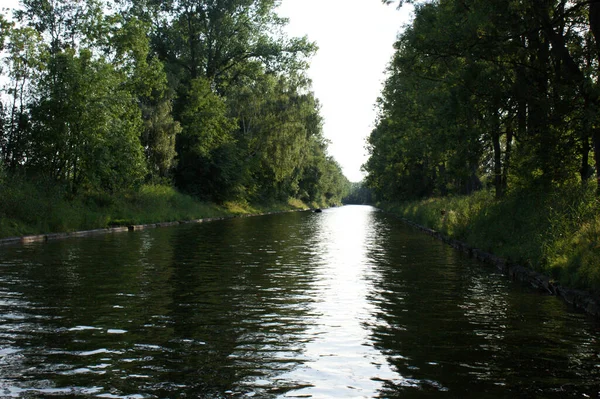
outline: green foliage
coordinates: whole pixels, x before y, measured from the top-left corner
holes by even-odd
[[[182,114],[182,132],[178,138],[177,146],[178,158],[178,168],[176,176],[177,186],[186,191],[202,197],[222,201],[225,194],[229,194],[227,185],[229,176],[228,169],[232,165],[226,165],[227,157],[223,157],[223,152],[231,148],[233,140],[232,132],[236,126],[233,120],[227,116],[227,108],[223,99],[213,92],[210,86],[210,82],[205,79],[199,78],[192,81],[191,85]],[[235,163],[235,157],[229,158]]]
[[[415,2],[415,19],[399,38],[381,99],[379,119],[368,141],[371,156],[365,166],[369,174],[365,182],[373,189],[378,200],[392,203],[408,199],[395,210],[405,217],[481,248],[549,274],[571,286],[600,289],[600,273],[597,243],[600,182],[600,120],[597,112],[600,100],[597,65],[600,34],[600,16],[595,2],[587,4],[559,1],[499,2],[442,0],[434,2]],[[598,185],[588,183],[595,169]],[[470,196],[459,196],[475,190],[482,190]]]
[[[0,51],[4,51],[5,47],[6,40],[10,34],[10,33],[13,28],[13,24],[9,22],[7,18],[4,14],[0,14]]]
[[[11,178],[0,189],[0,237],[17,236],[31,234],[74,231],[108,227],[116,225],[137,224],[175,220],[186,220],[225,214],[213,206],[200,203],[187,196],[175,192],[172,188],[164,186],[144,186],[139,191],[124,195],[114,195],[103,193],[68,198],[65,194],[67,187],[57,186],[50,181],[37,181],[33,182],[21,179]]]
[[[16,236],[46,232],[72,231],[75,227],[84,230],[104,223],[102,216],[92,212],[85,214],[81,213],[81,204],[77,202],[65,201],[65,187],[48,180],[26,180],[8,176],[0,185],[0,237]]]
[[[600,253],[600,249],[598,245],[600,241],[600,220],[596,219],[586,223],[572,233],[572,236],[566,237],[558,242],[554,243],[552,250],[554,256],[549,259],[550,265],[550,272],[558,279],[571,286],[586,288],[592,287],[596,292],[600,291]]]
[[[144,122],[144,129],[140,139],[145,151],[146,158],[150,180],[168,179],[171,175],[172,170],[176,164],[176,139],[182,130],[179,122],[174,120],[172,114],[172,105],[169,98],[163,98],[150,104],[142,104],[142,115]]]
[[[244,185],[253,198],[261,201],[274,199],[283,200],[290,196],[299,196],[304,202],[321,201],[317,185],[326,185],[325,180],[337,173],[333,168],[327,169],[328,161],[325,154],[321,128],[321,118],[318,111],[318,103],[309,89],[308,82],[301,76],[280,77],[267,74],[257,76],[254,82],[231,90],[229,102],[240,125],[236,134],[237,144],[245,161],[245,176]]]
[[[112,16],[113,31],[108,44],[112,50],[112,60],[127,77],[126,85],[131,93],[137,97],[142,113],[144,123],[140,141],[144,150],[148,173],[147,180],[155,182],[162,181],[169,181],[172,170],[175,166],[176,148],[176,137],[181,131],[180,123],[174,119],[172,112],[173,108],[172,104],[173,90],[168,87],[167,75],[163,64],[156,55],[151,55],[150,37],[150,24],[135,17],[125,19],[120,16]]]
[[[123,77],[102,59],[93,59],[91,52],[83,50],[78,56],[72,50],[56,54],[50,64],[49,72],[43,79],[45,83],[39,93],[39,99],[32,107],[31,113],[35,122],[32,127],[31,167],[57,180],[69,182],[74,193],[80,189],[117,191],[130,188],[141,181],[145,173],[143,154],[139,139],[142,125],[141,114],[130,93],[122,89]]]
[[[13,27],[8,33],[9,42],[7,46],[7,57],[5,61],[7,67],[4,71],[7,75],[9,81],[3,89],[5,96],[1,100],[7,100],[1,111],[2,121],[0,132],[0,159],[10,171],[14,172],[27,156],[30,137],[30,118],[27,111],[27,106],[33,100],[34,82],[38,80],[43,66],[43,59],[45,52],[40,33],[31,28],[26,27],[20,28]]]
[[[275,0],[216,0],[207,2],[136,0],[117,1],[81,0],[62,2],[23,0],[14,25],[0,16],[0,47],[5,50],[2,73],[7,83],[0,97],[0,162],[7,181],[17,184],[16,193],[33,192],[21,175],[61,188],[54,197],[40,196],[57,205],[50,210],[74,208],[73,215],[85,214],[92,225],[118,224],[145,219],[142,215],[109,212],[111,220],[100,222],[88,209],[98,209],[102,216],[107,208],[128,208],[119,195],[141,205],[143,210],[169,208],[163,201],[166,197],[179,201],[184,197],[163,193],[151,196],[148,184],[173,184],[196,197],[221,203],[283,203],[298,198],[324,206],[340,202],[348,184],[338,164],[326,155],[326,143],[322,136],[319,105],[304,74],[316,46],[305,38],[288,38],[281,32],[287,20],[277,17]],[[19,212],[10,218],[36,231],[55,231],[88,225],[66,211],[60,219],[48,221],[42,213],[32,212],[31,217],[42,225],[31,228],[32,221]],[[171,216],[156,211],[151,219]],[[25,207],[34,205],[24,200]]]
[[[599,233],[600,219],[600,203],[593,189],[589,187],[580,188],[576,187],[567,187],[551,195],[548,201],[548,239],[542,244],[542,253],[545,261],[544,265],[553,276],[569,285],[577,287],[591,287],[600,291],[600,261]]]
[[[583,188],[571,185],[549,193],[542,190],[515,190],[501,200],[496,200],[490,191],[482,191],[470,196],[456,196],[382,205],[387,210],[453,238],[467,242],[470,246],[488,251],[519,264],[525,265],[551,276],[565,285],[578,288],[600,290],[600,248],[598,244],[600,237],[600,205],[592,188]]]
[[[166,185],[143,185],[138,190],[115,194],[100,192],[75,196],[67,196],[68,187],[57,185],[52,180],[39,180],[33,181],[21,178],[9,177],[0,183],[0,238],[33,234],[40,234],[77,231],[118,226],[123,226],[170,221],[182,221],[241,214],[286,210],[307,207],[299,202],[265,204],[252,206],[242,201],[237,203],[230,202],[221,207],[208,203],[201,202],[190,196],[179,193],[173,187]]]
[[[341,200],[345,204],[374,204],[373,194],[372,190],[366,186],[364,182],[354,182],[350,183],[350,187],[348,192],[346,196]]]
[[[597,161],[600,153],[597,110],[598,104],[597,69],[590,68],[598,59],[592,35],[594,21],[586,6],[557,1],[513,2],[495,2],[472,1],[466,6],[462,1],[445,0],[437,2],[417,2],[414,22],[400,35],[380,102],[379,120],[369,139],[370,158],[364,167],[369,173],[367,182],[381,200],[410,199],[451,194],[471,193],[484,185],[493,186],[499,199],[514,187],[544,186],[548,189],[578,180],[585,182],[590,177],[591,163],[589,159],[592,137]]]
[[[303,57],[309,56],[314,50],[314,46],[303,39],[286,39],[281,33],[281,27],[287,22],[275,14],[276,0],[239,0],[227,1],[217,0],[198,2],[186,0],[180,1],[145,1],[131,0],[131,11],[148,20],[155,22],[154,47],[161,60],[165,62],[174,75],[178,77],[184,85],[196,78],[203,77],[215,84],[222,91],[242,77],[251,77],[255,71],[253,67],[257,61],[273,72],[291,72],[307,67],[301,61]]]

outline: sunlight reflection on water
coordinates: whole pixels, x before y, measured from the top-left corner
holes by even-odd
[[[367,256],[367,246],[373,243],[373,236],[377,235],[376,226],[372,219],[372,214],[359,207],[346,207],[339,209],[326,211],[313,217],[317,233],[313,260],[318,264],[315,280],[320,282],[318,290],[314,292],[314,311],[319,317],[305,334],[313,338],[305,345],[304,356],[310,360],[289,372],[277,377],[278,381],[288,380],[307,387],[286,393],[284,397],[374,397],[382,387],[384,380],[396,383],[408,383],[388,363],[386,357],[374,347],[364,326],[374,323],[374,307],[368,298],[371,288],[371,264]],[[371,247],[370,251],[378,251]]]

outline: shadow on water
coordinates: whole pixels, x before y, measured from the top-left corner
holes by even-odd
[[[600,387],[599,325],[582,314],[573,312],[557,298],[539,294],[526,287],[510,281],[487,266],[481,264],[431,238],[426,239],[410,228],[394,226],[395,222],[383,214],[378,214],[382,228],[377,236],[382,242],[369,254],[379,275],[371,298],[379,307],[377,318],[380,322],[372,329],[373,344],[386,353],[390,363],[400,374],[416,382],[415,386],[408,387],[388,382],[379,395],[386,398],[431,397],[446,393],[451,397],[472,398],[524,397],[531,398],[597,397]]]
[[[384,398],[439,397],[483,398],[510,397],[597,397],[600,383],[599,324],[556,300],[509,281],[505,277],[369,207],[351,206],[314,213],[294,213],[95,237],[3,248],[0,254],[0,397],[202,398],[380,397]]]

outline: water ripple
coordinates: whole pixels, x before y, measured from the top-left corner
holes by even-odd
[[[94,237],[3,249],[0,260],[0,397],[37,397],[66,396],[133,399],[175,397],[228,398],[311,398],[488,397],[596,397],[600,379],[600,326],[553,298],[538,295],[369,207],[346,207],[317,213],[296,213],[152,230],[120,236]]]

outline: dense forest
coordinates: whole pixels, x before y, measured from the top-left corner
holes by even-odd
[[[323,204],[339,203],[349,185],[338,164],[327,153],[327,142],[322,133],[322,119],[305,70],[317,46],[306,38],[287,38],[282,30],[287,21],[276,14],[276,0],[211,0],[205,1],[163,0],[21,0],[21,7],[0,17],[0,46],[3,58],[0,115],[0,182],[6,189],[18,179],[59,186],[67,197],[105,193],[115,194],[137,190],[144,185],[173,185],[180,191],[210,202],[241,201],[246,202],[285,201],[292,197],[308,203]]]
[[[398,38],[379,106],[378,121],[368,140],[371,157],[364,167],[368,172],[368,185],[374,189],[381,200],[408,199],[470,193],[485,187],[491,187],[498,198],[508,191],[525,187],[555,188],[575,183],[586,185],[594,178],[600,182],[600,89],[598,81],[600,51],[600,1],[532,0],[483,1],[477,0],[440,0],[415,3],[414,20]]]

